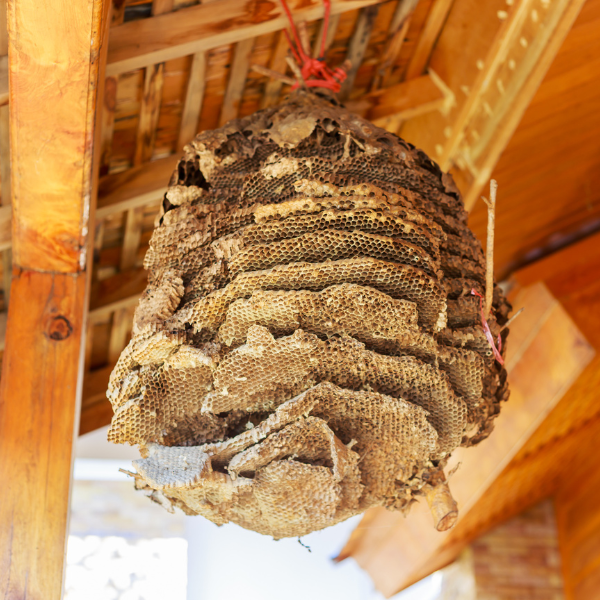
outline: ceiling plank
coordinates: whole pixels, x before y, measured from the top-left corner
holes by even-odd
[[[340,19],[341,14],[335,14],[330,16],[327,26],[327,31],[324,30],[325,26],[325,20],[321,19],[319,30],[314,42],[312,56],[318,59],[322,48],[322,42],[323,34],[325,33],[324,55],[325,55],[331,46],[335,38]]]
[[[116,98],[118,82],[118,77],[107,77],[105,81],[104,90],[104,95],[102,111],[101,141],[100,174],[102,176],[107,175],[109,171],[112,148],[114,129],[116,105]]]
[[[9,100],[8,77],[8,56],[6,55],[1,57],[0,58],[0,106],[7,104]]]
[[[229,44],[279,31],[289,25],[280,4],[272,3],[267,8],[258,0],[220,0],[218,11],[212,3],[197,5],[159,16],[134,21],[115,27],[111,31],[107,71],[107,75],[114,75]],[[289,4],[294,17],[299,20],[312,21],[323,17],[323,4],[316,1],[292,0]],[[334,15],[381,3],[385,0],[332,0],[330,14]]]
[[[174,0],[152,0],[152,15],[154,16],[171,12],[174,8]]]
[[[124,20],[124,16],[126,5],[126,0],[111,0],[112,4],[111,17],[111,26],[116,26],[122,24]]]
[[[92,287],[90,303],[90,321],[96,321],[107,318],[116,310],[137,304],[140,296],[147,284],[147,274],[143,268],[139,267],[120,272],[113,276],[98,282],[93,283]]]
[[[408,80],[423,74],[427,68],[431,54],[450,11],[454,0],[435,0],[431,8],[424,28],[420,36],[405,75],[405,79]]]
[[[255,40],[252,38],[240,41],[236,44],[232,66],[226,91],[219,119],[219,128],[231,120],[237,118],[240,104],[245,86],[246,80],[250,65],[250,59]]]
[[[361,8],[355,28],[349,43],[346,58],[350,65],[346,78],[342,84],[339,94],[340,100],[345,101],[348,97],[354,86],[354,82],[359,69],[362,64],[371,36],[379,8],[377,5]]]
[[[8,14],[10,55],[10,107],[14,248],[15,263],[0,386],[0,480],[4,486],[0,510],[0,577],[3,597],[59,600],[62,596],[63,565],[67,531],[73,440],[80,396],[87,304],[87,253],[90,206],[97,178],[93,176],[92,155],[95,146],[99,151],[97,95],[102,94],[109,2],[100,0],[89,2],[10,0]]]
[[[410,23],[412,15],[418,3],[418,0],[400,0],[398,4],[389,28],[385,49],[381,60],[377,66],[375,75],[372,82],[371,91],[387,86],[392,70],[392,68],[401,51]]]
[[[289,45],[286,37],[284,31],[280,31],[275,35],[277,36],[275,46],[270,60],[269,67],[272,71],[285,75],[288,68],[286,59],[289,49]],[[283,84],[280,79],[272,78],[266,84],[264,93],[261,102],[261,109],[268,108],[277,104],[280,96]]]
[[[147,163],[116,174],[106,176],[100,180],[96,215],[97,219],[102,219],[109,215],[136,207],[146,205],[161,200],[166,192],[169,181],[179,159],[179,155],[174,155]]]
[[[476,142],[461,145],[460,153],[464,157],[469,171],[475,177],[464,197],[465,205],[469,210],[478,198],[482,189],[488,182],[493,169],[514,133],[522,117],[572,26],[585,0],[565,0],[551,3],[553,10],[548,12],[545,19],[537,22],[529,19],[529,27],[523,27],[518,43],[521,49],[526,41],[526,51],[520,63],[514,70],[512,78],[507,71],[511,71],[512,62],[496,72],[496,90],[488,88],[488,94],[482,94],[478,99],[478,103],[484,110],[476,111],[476,115],[465,129],[464,139]],[[492,114],[485,109],[486,102],[490,105]],[[532,23],[539,25],[531,28]],[[527,35],[531,30],[531,37]]]
[[[111,405],[106,396],[106,391],[108,386],[110,375],[114,367],[114,363],[108,366],[86,373],[84,378],[81,409],[79,431],[79,436],[110,424],[113,414],[113,410]]]
[[[120,270],[124,271],[135,267],[137,259],[138,250],[140,246],[143,222],[143,207],[131,208],[127,211],[123,244],[121,250]]]
[[[184,145],[192,141],[198,133],[198,128],[200,116],[202,109],[206,83],[206,53],[202,51],[193,55],[183,109],[178,139],[178,150],[182,151]]]
[[[134,159],[134,165],[136,166],[149,161],[152,157],[156,138],[156,131],[160,110],[164,77],[164,63],[160,63],[146,68],[143,93],[140,112]]]

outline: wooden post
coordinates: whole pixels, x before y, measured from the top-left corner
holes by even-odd
[[[0,391],[0,573],[2,600],[57,600],[61,598],[72,463],[72,444],[76,426],[81,385],[88,284],[87,261],[90,224],[93,220],[95,181],[92,159],[95,144],[96,100],[103,77],[103,57],[106,41],[109,0],[9,0],[8,8],[14,272]]]

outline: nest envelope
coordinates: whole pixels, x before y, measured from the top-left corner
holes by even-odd
[[[229,521],[276,538],[301,535],[332,525],[376,505],[404,511],[420,496],[428,496],[435,516],[435,501],[448,505],[443,467],[454,448],[473,445],[488,436],[502,401],[507,399],[506,372],[494,359],[482,327],[478,299],[471,290],[484,294],[485,262],[480,243],[469,229],[461,197],[450,176],[414,146],[341,108],[333,98],[298,90],[282,104],[200,134],[186,147],[170,182],[145,261],[150,280],[136,311],[131,340],[112,373],[107,394],[115,411],[108,438],[115,443],[139,444],[142,458],[134,462],[136,485],[169,510],[201,515],[220,525]],[[495,337],[506,320],[510,307],[497,287],[488,323]]]

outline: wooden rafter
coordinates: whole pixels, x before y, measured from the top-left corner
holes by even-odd
[[[348,97],[354,86],[354,82],[359,69],[362,63],[369,43],[375,20],[377,17],[379,7],[376,5],[361,8],[355,29],[349,43],[346,58],[351,67],[347,72],[347,78],[343,83],[339,95],[341,100],[345,101]]]
[[[24,598],[51,600],[61,599],[72,459],[72,444],[77,418],[87,306],[87,260],[88,232],[94,184],[92,160],[96,122],[96,101],[106,41],[108,2],[70,2],[54,0],[40,4],[35,0],[9,1],[11,143],[13,194],[13,254],[15,263],[0,392],[0,479],[3,489],[0,507],[0,576],[3,598]]]
[[[559,0],[552,2],[541,0],[517,0],[510,5],[498,0],[482,4],[467,0],[455,0],[450,16],[431,59],[431,65],[449,86],[458,101],[445,115],[429,115],[406,124],[401,133],[439,161],[444,171],[455,165],[467,208],[471,208],[490,178],[493,169],[509,141],[585,0]],[[457,51],[457,40],[466,30],[470,34],[465,47]]]
[[[221,0],[217,11],[212,3],[202,4],[152,18],[125,23],[111,31],[107,71],[107,75],[113,75],[233,43],[278,31],[287,26],[287,20],[280,5],[274,3],[266,10],[261,10],[258,0],[254,0],[249,4],[244,0]],[[300,0],[294,0],[288,4],[298,20],[313,20],[323,17],[323,7],[321,2],[306,3]],[[331,10],[334,15],[383,2],[383,0],[333,0]]]

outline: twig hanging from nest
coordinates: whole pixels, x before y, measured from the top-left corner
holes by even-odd
[[[485,301],[485,308],[484,312],[486,320],[489,318],[493,300],[494,274],[494,248],[495,218],[496,202],[498,185],[496,180],[492,179],[490,182],[490,198],[489,200],[482,196],[482,199],[485,203],[488,209],[487,235],[486,252],[486,278]]]

